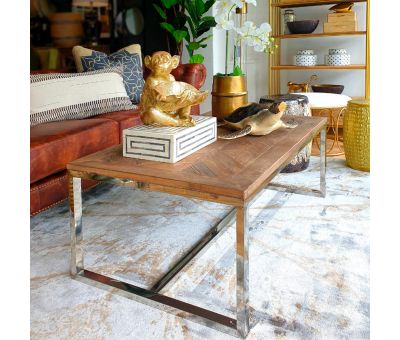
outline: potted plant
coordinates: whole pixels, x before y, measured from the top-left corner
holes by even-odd
[[[274,39],[270,37],[271,27],[268,23],[263,23],[258,27],[251,21],[243,21],[243,17],[247,14],[247,4],[257,5],[256,0],[222,0],[215,3],[217,28],[225,30],[225,72],[216,74],[213,78],[212,95],[212,114],[221,120],[237,108],[247,104],[247,85],[246,76],[243,71],[244,62],[244,46],[248,45],[254,48],[256,52],[272,53],[277,46],[274,43]],[[228,70],[229,50],[229,33],[231,30],[234,35],[233,58],[233,66],[231,71]],[[234,20],[234,14],[238,14],[239,20]]]
[[[160,0],[159,4],[153,3],[154,8],[162,19],[160,26],[167,31],[174,41],[176,45],[176,52],[181,58],[184,42],[189,55],[189,64],[183,65],[177,69],[172,73],[183,73],[179,76],[186,82],[185,78],[196,87],[199,89],[204,83],[206,76],[206,69],[203,64],[204,56],[196,51],[207,46],[207,42],[212,36],[212,34],[207,34],[216,24],[214,17],[205,15],[214,4],[216,0]],[[170,51],[168,52],[173,53],[170,47],[169,40],[167,40]]]

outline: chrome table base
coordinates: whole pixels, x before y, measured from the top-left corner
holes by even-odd
[[[69,181],[70,209],[71,250],[71,275],[77,279],[103,289],[111,289],[116,293],[173,314],[235,336],[246,337],[249,331],[249,316],[248,307],[249,293],[249,259],[248,255],[249,243],[248,209],[252,202],[264,191],[260,190],[258,194],[242,206],[236,206],[201,240],[162,278],[149,290],[84,269],[83,244],[81,178],[70,175]],[[236,312],[236,320],[227,316],[160,294],[161,290],[176,277],[179,273],[196,255],[200,255],[210,246],[211,242],[221,235],[234,220],[236,224],[236,298],[237,303]],[[322,129],[320,133],[321,146],[320,151],[320,190],[307,190],[270,183],[266,188],[276,189],[305,194],[310,194],[325,197],[326,186],[325,182],[326,164],[325,144],[326,140],[326,130]],[[134,186],[140,188],[144,185],[140,183],[135,184],[130,181],[122,181],[117,179],[85,173],[82,177],[115,184]],[[305,145],[311,141],[308,140]]]

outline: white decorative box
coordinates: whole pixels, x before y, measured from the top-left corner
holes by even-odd
[[[215,117],[197,116],[191,116],[196,122],[195,127],[160,127],[148,125],[142,125],[136,126],[123,130],[123,156],[127,157],[143,159],[170,163],[174,163],[186,157],[204,147],[216,141],[217,137],[217,121]]]

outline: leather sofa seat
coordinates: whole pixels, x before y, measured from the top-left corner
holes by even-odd
[[[30,182],[34,183],[48,176],[59,172],[65,170],[66,164],[71,161],[92,153],[99,151],[119,143],[120,128],[118,122],[112,120],[99,118],[95,119],[73,120],[41,124],[31,127],[30,146]]]
[[[134,110],[120,111],[107,113],[95,116],[90,119],[95,119],[102,118],[109,119],[118,122],[119,126],[119,143],[122,143],[123,137],[122,139],[123,130],[137,125],[141,125],[142,123],[140,117],[140,115],[139,108],[138,108]]]

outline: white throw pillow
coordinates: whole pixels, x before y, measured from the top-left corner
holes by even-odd
[[[82,73],[56,73],[31,75],[30,98],[30,118],[31,126],[42,123],[54,121],[59,121],[73,119],[81,119],[100,114],[110,112],[134,109],[136,106],[132,104],[126,91],[123,80],[121,68],[116,67],[97,71]]]
[[[330,108],[343,107],[347,106],[347,102],[353,98],[346,95],[339,94],[325,93],[305,92],[307,93],[295,93],[295,94],[307,96],[309,100],[309,104],[311,108]]]

